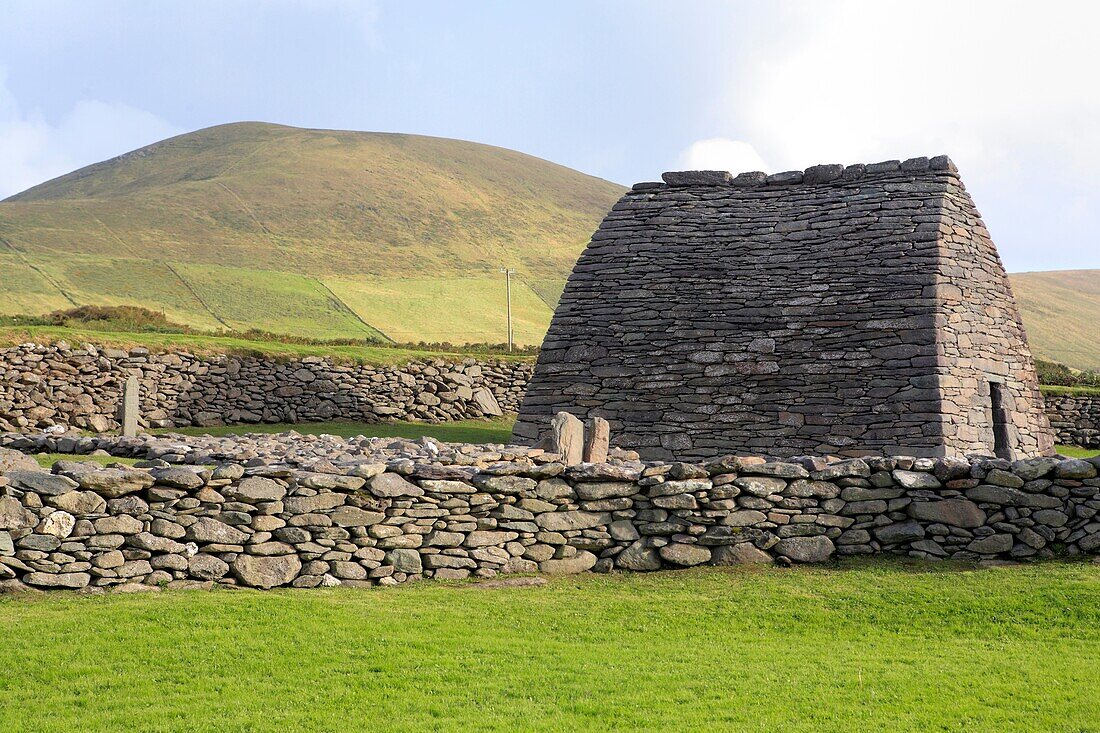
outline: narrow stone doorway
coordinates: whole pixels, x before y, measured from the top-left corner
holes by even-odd
[[[1009,444],[1007,427],[1008,419],[1007,412],[1004,408],[1004,385],[999,382],[989,382],[992,414],[992,422],[994,437],[994,453],[996,457],[1010,460],[1012,456],[1012,451]]]

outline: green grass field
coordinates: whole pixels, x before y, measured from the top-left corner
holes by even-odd
[[[277,341],[248,339],[238,336],[214,336],[202,334],[185,334],[148,332],[132,333],[49,326],[20,326],[16,327],[0,327],[0,346],[31,342],[49,343],[64,340],[72,344],[91,343],[109,346],[127,347],[142,346],[155,350],[180,350],[200,354],[214,354],[263,355],[269,357],[291,359],[306,356],[321,356],[340,361],[379,365],[395,365],[417,360],[440,358],[462,360],[472,352],[446,352],[397,347],[356,345],[326,345],[285,343]],[[493,353],[479,355],[485,358],[507,360],[529,360],[534,357]]]
[[[445,442],[496,443],[508,443],[515,417],[506,417],[490,420],[470,420],[436,424],[417,423],[413,422],[372,424],[352,422],[330,422],[299,424],[269,424],[199,428],[177,428],[155,432],[173,432],[188,435],[222,435],[252,433],[279,433],[293,430],[305,434],[329,434],[345,437],[366,436],[416,438],[430,436]]]
[[[135,459],[110,456],[102,456],[56,453],[40,453],[32,455],[43,468],[51,468],[56,461],[67,460],[71,460],[97,463],[101,465],[105,465],[113,463],[119,463],[131,465],[138,461]]]
[[[458,278],[374,278],[357,280],[325,279],[325,284],[350,308],[397,342],[417,341],[461,343],[499,343],[507,341],[506,297],[504,277],[498,274]],[[516,277],[512,283],[512,320],[515,344],[541,344],[554,312],[537,293]]]
[[[1013,291],[1018,301],[1033,352],[1042,357],[1081,369],[1100,370],[1100,340],[1097,336],[1096,324],[1100,316],[1100,270],[1072,270],[1064,271],[1019,273],[1011,276]]]
[[[434,582],[387,590],[203,591],[87,597],[63,593],[0,599],[0,731],[437,730],[649,731],[690,730],[783,731],[1090,731],[1100,729],[1100,564],[1050,563],[992,569],[881,562],[826,568],[708,570],[555,578],[546,587],[490,589]]]
[[[1096,456],[1100,456],[1100,450],[1084,448],[1073,446],[1059,445],[1055,448],[1060,454],[1074,458],[1088,458]]]

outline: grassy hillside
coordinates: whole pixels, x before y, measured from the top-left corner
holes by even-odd
[[[500,342],[506,339],[503,263],[519,270],[513,282],[513,328],[518,344],[540,343],[574,261],[602,217],[622,192],[622,187],[521,153],[469,142],[409,135],[300,129],[261,123],[240,123],[215,127],[176,137],[60,177],[0,202],[0,315],[40,314],[77,305],[137,305],[164,311],[172,321],[203,329],[245,330],[250,328],[321,338],[374,338],[398,341]],[[1011,277],[1035,354],[1082,369],[1100,369],[1100,271],[1022,273]]]
[[[0,265],[9,276],[0,280],[0,314],[36,314],[80,304],[134,304],[163,310],[175,320],[202,328],[258,328],[319,337],[357,337],[380,332],[400,341],[443,338],[457,343],[505,339],[502,264],[515,267],[513,311],[517,341],[539,342],[552,314],[541,283],[562,280],[607,209],[621,195],[622,187],[518,152],[468,142],[409,135],[299,129],[261,123],[237,123],[188,133],[68,174],[0,202]]]
[[[1032,349],[1037,356],[1081,369],[1100,370],[1100,270],[1059,271],[1019,273],[1011,276],[1013,290],[1020,307]]]

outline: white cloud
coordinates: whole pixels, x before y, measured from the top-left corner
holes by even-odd
[[[103,160],[173,135],[180,134],[182,130],[151,113],[122,104],[88,100],[78,101],[57,123],[50,123],[36,110],[23,111],[6,86],[6,73],[0,68],[0,199],[83,166]]]
[[[716,137],[695,142],[681,155],[681,163],[686,170],[725,170],[735,174],[750,171],[770,171],[769,167],[750,143],[721,137]]]
[[[1100,164],[1100,96],[1092,91],[1100,68],[1093,37],[1100,20],[1100,6],[1090,3],[928,0],[916,4],[875,0],[842,0],[838,2],[795,2],[783,6],[777,34],[764,34],[748,64],[740,67],[726,105],[741,134],[758,148],[764,157],[783,167],[802,168],[819,162],[852,162],[947,153],[968,170],[1012,172],[1021,149],[1043,149],[1081,172]]]
[[[1010,270],[1100,267],[1096,213],[1100,208],[1100,95],[1094,90],[1100,74],[1100,56],[1095,51],[1095,28],[1100,26],[1100,4],[1058,0],[1037,3],[1018,0],[925,0],[913,4],[880,0],[789,0],[752,6],[756,15],[742,8],[733,20],[752,23],[751,41],[729,54],[725,86],[718,91],[725,120],[714,132],[744,142],[777,170],[801,169],[819,163],[853,163],[947,153],[955,161],[976,200]]]

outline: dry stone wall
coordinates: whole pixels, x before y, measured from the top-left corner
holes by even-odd
[[[549,454],[481,452],[475,466],[401,460],[308,471],[286,465],[173,465],[153,460],[145,468],[105,467],[62,461],[46,473],[20,453],[0,450],[0,590],[229,584],[265,588],[280,586],[390,585],[419,578],[456,579],[511,573],[563,573],[654,570],[712,564],[819,562],[848,555],[894,554],[934,560],[1000,561],[1100,553],[1100,459],[959,460],[900,457],[828,461],[814,457],[781,462],[730,456],[706,464],[617,462],[566,467]]]
[[[30,432],[58,424],[98,432],[118,429],[122,388],[129,375],[140,378],[142,427],[151,427],[343,420],[371,422],[412,419],[436,422],[496,415],[517,411],[533,366],[528,362],[466,359],[455,363],[441,359],[388,367],[336,363],[316,356],[287,361],[235,356],[199,356],[187,353],[153,353],[144,348],[122,350],[86,345],[76,349],[60,342],[53,345],[30,344],[0,349],[0,429]]]
[[[1059,444],[1074,445],[1089,448],[1100,448],[1100,395],[1082,395],[1078,394],[1060,395],[1045,394],[1044,398],[1046,403],[1047,414]]]

